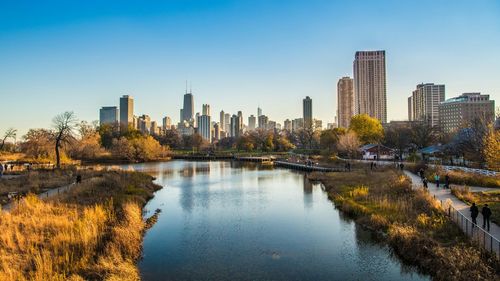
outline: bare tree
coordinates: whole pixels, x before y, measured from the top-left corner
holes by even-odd
[[[53,126],[55,130],[55,141],[56,163],[56,167],[60,168],[60,149],[62,145],[74,139],[74,131],[77,126],[77,120],[74,112],[65,112],[58,115],[53,119]]]
[[[2,142],[0,146],[0,151],[4,149],[3,148],[7,139],[11,138],[15,138],[17,133],[17,130],[13,128],[8,128],[3,137]]]

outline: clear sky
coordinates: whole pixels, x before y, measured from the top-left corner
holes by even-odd
[[[368,1],[295,1],[275,0],[219,1],[19,1],[0,1],[0,135],[9,127],[17,127],[22,134],[29,128],[49,127],[53,116],[71,109],[82,120],[97,120],[100,106],[118,105],[120,95],[131,94],[135,99],[135,115],[148,114],[157,121],[167,114],[177,123],[186,81],[191,81],[195,102],[195,111],[201,111],[201,103],[209,103],[217,121],[220,109],[233,113],[242,109],[246,121],[249,114],[256,114],[258,104],[271,119],[282,123],[284,119],[300,117],[302,100],[307,95],[313,99],[313,116],[332,123],[336,110],[336,83],[341,76],[352,75],[352,62],[356,50],[386,50],[388,113],[389,120],[403,120],[407,118],[407,97],[419,82],[445,83],[447,98],[469,91],[477,91],[488,94],[500,104],[500,1],[492,0],[470,1]]]

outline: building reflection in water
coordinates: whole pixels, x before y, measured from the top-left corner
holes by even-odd
[[[310,209],[313,205],[313,185],[309,179],[307,178],[307,174],[305,174],[301,177],[303,177],[303,196],[304,208]]]

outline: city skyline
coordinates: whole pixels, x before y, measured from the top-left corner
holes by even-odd
[[[161,121],[164,116],[171,116],[173,125],[177,123],[182,100],[177,98],[185,92],[184,80],[192,81],[192,92],[196,95],[195,108],[204,103],[210,104],[213,113],[224,110],[233,114],[241,109],[247,118],[260,106],[269,119],[282,123],[287,119],[302,116],[301,98],[309,95],[315,102],[314,117],[332,124],[337,110],[337,80],[345,76],[353,77],[352,65],[356,51],[371,50],[386,50],[387,120],[407,120],[407,98],[419,83],[446,84],[446,97],[454,97],[466,92],[478,92],[489,95],[492,100],[500,100],[500,82],[497,78],[500,55],[494,50],[500,40],[500,3],[493,1],[486,1],[472,5],[465,2],[424,2],[403,4],[392,1],[351,3],[333,3],[314,1],[308,4],[292,1],[284,4],[277,1],[255,2],[218,1],[213,5],[174,2],[167,4],[155,4],[138,11],[133,3],[125,3],[121,6],[109,4],[104,7],[94,3],[69,8],[65,17],[57,13],[55,7],[34,2],[29,7],[0,3],[0,101],[1,132],[13,126],[23,133],[30,128],[49,127],[55,114],[70,110],[81,120],[99,120],[98,107],[117,105],[116,96],[133,95],[136,115],[148,114],[152,120]],[[412,23],[406,21],[417,9],[426,6],[433,7],[425,20],[413,17]],[[420,37],[435,38],[432,44],[413,40]],[[466,15],[473,13],[481,14],[481,18],[471,18]],[[372,13],[372,9],[380,9],[380,13]],[[18,101],[22,95],[23,105]],[[258,16],[260,21],[251,20]],[[367,32],[369,26],[373,32]]]

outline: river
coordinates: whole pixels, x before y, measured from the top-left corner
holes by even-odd
[[[227,161],[203,162],[172,161],[168,162],[127,165],[122,167],[146,172],[156,177],[156,182],[163,186],[144,209],[151,215],[157,208],[162,210],[157,223],[146,233],[144,241],[144,256],[139,265],[143,280],[325,280],[430,280],[427,276],[420,275],[412,268],[402,265],[386,246],[373,240],[371,233],[343,216],[334,206],[319,184],[309,182],[304,174],[286,169],[264,167],[254,164],[245,164]]]

